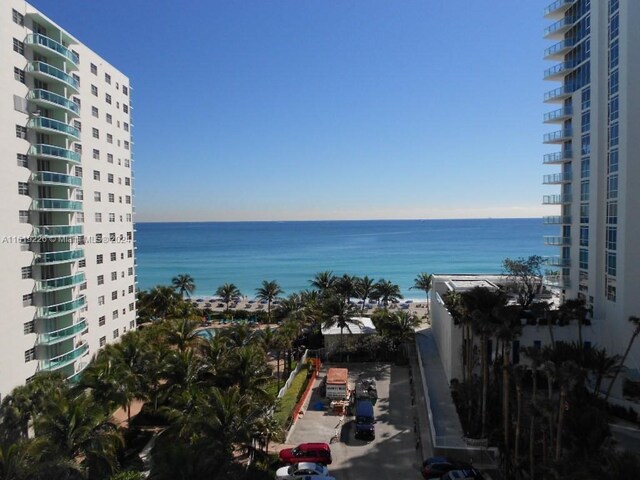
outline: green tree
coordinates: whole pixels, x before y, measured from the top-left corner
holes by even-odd
[[[394,303],[403,298],[398,285],[384,279],[380,279],[375,285],[375,291],[383,305],[383,306],[387,307],[390,303]]]
[[[359,299],[362,300],[361,313],[364,313],[364,311],[367,301],[374,289],[375,281],[367,276],[357,279],[356,286],[356,291]]]
[[[357,292],[357,277],[344,273],[342,277],[338,277],[334,280],[333,285],[333,289],[337,295],[339,295],[345,303],[349,302],[350,298],[355,296]]]
[[[191,295],[195,290],[196,287],[195,282],[192,276],[188,274],[180,274],[172,279],[172,286],[178,293],[182,298],[186,293],[187,297],[191,297]]]
[[[319,291],[321,297],[327,296],[332,289],[335,283],[336,279],[332,271],[324,271],[316,274],[314,278],[310,282],[311,287]]]
[[[426,272],[421,272],[414,280],[414,285],[409,289],[416,289],[425,292],[427,303],[427,314],[430,310],[429,293],[432,287],[432,283],[433,275],[429,274]]]
[[[623,367],[634,343],[636,339],[640,333],[640,317],[634,316],[629,316],[628,321],[633,325],[633,332],[621,361],[620,363],[620,367]],[[617,369],[607,389],[605,396],[605,400],[608,400],[618,375],[620,369]]]
[[[267,301],[267,307],[268,323],[271,323],[271,310],[272,302],[277,299],[279,295],[280,295],[284,292],[276,281],[266,281],[266,280],[262,282],[262,287],[256,289],[257,298],[263,301]]]
[[[344,349],[343,334],[345,329],[350,333],[352,333],[351,327],[356,326],[361,326],[361,322],[355,317],[356,311],[354,307],[348,303],[345,304],[342,299],[334,296],[327,299],[323,304],[324,321],[323,328],[330,328],[334,326],[340,328],[340,345],[341,355]]]
[[[143,294],[138,298],[143,302],[142,306],[143,310],[148,314],[149,319],[153,321],[166,319],[174,310],[179,304],[181,299],[172,287],[166,286],[158,285],[145,294]]]
[[[521,257],[516,259],[506,258],[503,262],[503,267],[514,284],[518,297],[518,302],[523,309],[529,308],[541,290],[542,286],[542,272],[543,258],[537,255],[533,255],[525,259]]]
[[[217,289],[215,294],[222,299],[226,306],[226,310],[229,311],[229,306],[231,302],[237,302],[241,297],[241,293],[237,286],[232,283],[225,283]]]

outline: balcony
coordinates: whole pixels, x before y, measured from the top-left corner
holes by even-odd
[[[70,113],[78,117],[80,113],[80,107],[74,102],[61,95],[42,89],[30,90],[26,98],[36,105],[43,106],[44,108],[59,107],[63,108]]]
[[[89,350],[89,346],[87,342],[82,342],[73,350],[65,354],[54,357],[49,359],[41,360],[41,369],[43,370],[52,371],[61,368],[70,364],[78,358],[86,354]]]
[[[544,95],[544,103],[561,103],[572,95],[575,89],[572,85],[564,85],[562,86],[547,92]]]
[[[38,265],[48,265],[73,262],[85,258],[84,249],[77,249],[75,250],[69,250],[54,252],[38,253],[35,258],[35,263]]]
[[[544,216],[543,219],[543,224],[548,225],[560,225],[571,224],[571,216]]]
[[[74,337],[79,334],[86,332],[88,329],[88,325],[86,319],[81,319],[78,323],[55,331],[38,334],[37,345],[49,345],[56,344]]]
[[[83,296],[76,299],[54,305],[39,307],[37,315],[38,318],[53,318],[71,313],[81,309],[86,305],[86,297]]]
[[[572,106],[567,106],[544,114],[544,123],[550,123],[563,122],[568,119],[572,117],[573,111]]]
[[[57,146],[44,144],[34,144],[29,151],[29,155],[33,156],[46,158],[67,160],[76,163],[81,163],[81,157],[79,153]]]
[[[36,281],[36,290],[43,292],[53,291],[71,287],[82,284],[85,280],[85,273],[81,272],[74,275],[66,276],[62,277]]]
[[[27,65],[26,72],[30,73],[36,78],[43,80],[45,82],[53,80],[62,82],[66,86],[72,89],[77,93],[79,93],[79,81],[72,76],[53,66],[43,62],[35,61],[36,62],[31,62]]]
[[[571,245],[571,241],[570,237],[558,236],[544,236],[544,244],[548,246],[569,246]]]
[[[556,43],[544,51],[544,58],[549,60],[554,59],[562,59],[576,44],[575,38],[568,38]]]
[[[543,155],[543,164],[557,164],[566,162],[572,160],[572,150],[566,148],[562,151]]]
[[[37,172],[32,174],[31,181],[36,184],[43,185],[58,185],[71,187],[73,188],[82,186],[82,178],[80,177],[53,172],[41,171],[43,172]]]
[[[554,185],[567,183],[571,182],[572,178],[572,172],[565,172],[563,173],[559,173],[548,175],[544,175],[543,180],[543,185]]]
[[[570,259],[566,258],[563,258],[559,256],[551,256],[549,257],[545,257],[544,260],[544,264],[548,266],[560,267],[564,267],[566,268],[570,267]]]
[[[61,211],[78,212],[82,211],[83,205],[82,201],[75,201],[59,199],[41,199],[32,201],[31,209],[35,211]]]
[[[76,371],[73,375],[69,376],[66,380],[71,383],[73,384],[77,383],[80,379],[82,375],[83,372],[89,364],[89,362],[79,362],[77,366],[76,367]]]
[[[565,194],[563,195],[557,194],[555,195],[547,195],[543,196],[543,205],[560,205],[564,204],[571,203],[572,199],[572,194]]]
[[[24,43],[31,46],[36,51],[46,56],[51,53],[57,54],[59,56],[64,60],[71,63],[71,65],[77,68],[79,64],[79,56],[60,43],[42,34],[28,34]]]
[[[544,16],[548,18],[555,18],[559,16],[564,14],[571,6],[577,0],[556,0],[544,9]]]
[[[571,140],[572,136],[572,128],[568,127],[557,131],[548,133],[544,135],[543,139],[543,143],[547,144],[562,143],[566,141]]]
[[[566,16],[555,22],[549,26],[544,29],[544,37],[549,39],[561,37],[565,33],[572,28],[577,20],[577,17]]]
[[[577,67],[578,63],[574,61],[564,61],[549,68],[544,71],[543,80],[552,80],[556,81],[561,79],[572,71]]]
[[[543,283],[548,286],[552,287],[563,288],[569,288],[571,284],[569,275],[552,275],[550,276],[545,276],[543,279]]]
[[[33,236],[38,237],[48,237],[52,238],[61,237],[70,237],[83,235],[83,225],[56,225],[54,226],[48,225],[46,226],[40,226],[34,227]]]
[[[26,126],[33,130],[45,133],[61,134],[74,140],[80,140],[80,131],[76,128],[69,125],[63,122],[49,118],[43,117],[30,119]]]

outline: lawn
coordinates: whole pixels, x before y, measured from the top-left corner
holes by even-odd
[[[301,369],[299,373],[295,376],[289,389],[282,398],[279,403],[279,406],[275,414],[275,417],[283,428],[287,427],[294,408],[300,398],[301,398],[308,383],[307,373],[307,369]]]

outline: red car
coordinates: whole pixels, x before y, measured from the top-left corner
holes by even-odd
[[[324,443],[303,443],[294,448],[283,449],[279,454],[280,461],[284,464],[292,464],[300,462],[310,462],[325,465],[331,464],[332,460],[330,448],[328,444]]]

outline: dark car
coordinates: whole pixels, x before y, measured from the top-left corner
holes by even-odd
[[[325,443],[303,443],[294,448],[283,449],[279,454],[280,460],[283,464],[292,464],[302,462],[310,462],[324,465],[328,465],[332,463],[331,451],[329,445]]]
[[[456,460],[450,457],[439,456],[441,457],[432,457],[424,461],[421,472],[425,479],[440,478],[448,472],[453,470],[472,469],[470,464]]]
[[[481,473],[481,472],[473,468],[468,469],[452,470],[447,473],[441,477],[441,480],[484,480],[484,478]]]

